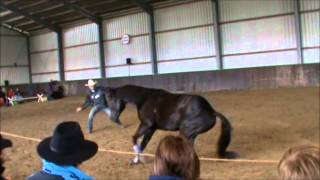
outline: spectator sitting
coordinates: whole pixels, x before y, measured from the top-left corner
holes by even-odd
[[[12,142],[10,140],[2,138],[1,134],[0,137],[0,157],[2,154],[2,150],[5,148],[10,147],[12,146]],[[5,169],[6,168],[2,166],[3,164],[3,162],[1,158],[0,159],[0,180],[5,180],[7,179],[2,176]]]
[[[319,148],[312,146],[300,146],[298,147],[292,148],[287,151],[283,156],[280,161],[278,167],[279,174],[282,180],[319,180],[320,178],[320,152]]]
[[[7,93],[7,104],[8,106],[12,106],[16,105],[17,102],[15,97],[15,93],[12,88],[10,88]]]
[[[6,95],[2,88],[0,88],[0,107],[6,104]]]
[[[15,98],[17,102],[22,102],[23,101],[23,97],[21,92],[19,88],[16,88],[15,93]]]
[[[63,122],[56,127],[52,137],[49,137],[41,141],[38,145],[37,149],[38,153],[43,160],[43,166],[42,171],[38,172],[32,176],[28,177],[28,180],[87,180],[93,180],[93,178],[87,175],[76,167],[84,161],[87,160],[96,154],[98,148],[97,144],[91,141],[85,140],[80,125],[76,122]]]
[[[153,171],[153,175],[149,177],[149,180],[198,180],[200,175],[200,166],[198,157],[193,148],[192,144],[188,140],[183,137],[179,136],[174,136],[170,135],[161,140],[157,148],[155,156]]]
[[[15,93],[12,88],[10,88],[7,94],[7,97],[10,98],[14,98],[15,94]]]
[[[48,85],[48,100],[50,100],[59,99],[64,97],[64,90],[63,86],[60,86],[58,82],[59,81],[53,80],[51,80]]]

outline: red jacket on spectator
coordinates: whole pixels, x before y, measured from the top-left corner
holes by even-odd
[[[7,97],[10,98],[14,97],[15,95],[15,94],[12,88],[10,88],[7,94]]]

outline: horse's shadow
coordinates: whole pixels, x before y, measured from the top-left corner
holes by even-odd
[[[117,128],[122,129],[120,128],[115,125],[112,126],[108,125],[103,126],[105,127],[101,127],[94,130],[94,132],[98,132],[103,131],[107,129],[113,128]],[[133,125],[132,123],[130,124],[128,124],[124,125],[123,129],[125,129]]]
[[[109,126],[105,126],[94,130],[94,133],[102,131],[108,128],[109,128]]]
[[[217,152],[216,154],[215,152],[213,156],[212,157],[212,153],[208,153],[207,155],[207,153],[200,155],[198,153],[199,157],[209,157],[223,159],[239,159],[241,158],[239,153],[232,151],[226,151],[224,155],[222,156],[218,156]]]

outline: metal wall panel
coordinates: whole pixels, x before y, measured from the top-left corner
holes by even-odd
[[[279,49],[294,48],[296,47],[295,33],[294,26],[294,17],[290,15],[289,16],[277,17],[272,18],[241,22],[234,23],[228,24],[223,24],[221,27],[221,32],[223,44],[222,50],[224,54],[231,54],[248,52],[263,51]]]
[[[190,58],[207,56],[211,56],[215,55],[214,39],[213,30],[213,26],[208,26],[210,27],[205,27],[195,28],[183,30],[160,33],[156,34],[156,38],[157,56],[159,61],[164,60],[177,59]]]
[[[31,54],[31,65],[32,73],[39,73],[50,72],[59,71],[58,62],[58,52],[56,49],[55,51],[45,52],[41,53]]]
[[[213,70],[217,70],[218,68],[216,59],[214,57],[212,58],[208,58],[189,60],[179,61],[175,61],[159,62],[158,65],[158,70],[159,74],[171,73],[182,72],[202,71]]]
[[[273,52],[267,53],[255,54],[236,56],[228,56],[223,58],[224,67],[225,69],[244,68],[251,67],[272,66],[280,65],[297,64],[298,62],[297,57],[297,53],[294,49],[293,51]]]
[[[303,47],[309,47],[316,46],[320,46],[320,12],[318,11],[319,12],[314,12],[301,14],[301,19],[302,35]]]
[[[142,64],[126,66],[112,67],[107,67],[106,70],[106,76],[107,78],[114,77],[119,77],[132,76],[147,75],[151,75],[152,73],[152,64],[150,63],[151,64],[147,63],[149,64]]]
[[[117,67],[107,67],[106,70],[106,78],[117,77],[124,77],[129,76],[130,72],[129,74],[129,66],[121,66]]]
[[[307,49],[303,50],[304,63],[319,63],[320,61],[320,48],[316,48],[318,49]]]
[[[53,49],[57,49],[57,36],[55,32],[50,32],[52,33],[48,33],[32,36],[31,35],[30,42],[30,51],[33,52],[48,50]]]
[[[141,36],[132,38],[130,44],[126,44],[126,45],[122,44],[120,40],[109,41],[105,42],[105,64],[106,66],[111,65],[127,64],[126,63],[126,58],[130,58],[132,59],[132,63],[149,62],[151,61],[151,57],[149,41],[149,36]]]
[[[59,73],[51,73],[49,74],[33,75],[32,76],[32,81],[33,83],[37,83],[50,82],[52,80],[58,80],[58,81],[60,80],[59,75]]]
[[[65,29],[63,33],[64,47],[66,47],[83,44],[87,43],[96,42],[98,41],[98,32],[97,25],[94,23],[89,23],[91,24],[87,24],[74,27],[67,29]]]
[[[7,80],[8,80],[10,84],[25,84],[29,83],[29,72],[28,67],[9,67],[5,68],[4,67],[0,68],[0,85],[4,85],[4,81]]]
[[[65,79],[68,80],[76,80],[87,79],[91,79],[100,78],[100,69],[90,69],[90,70],[74,71],[70,72],[66,72],[65,75]]]
[[[59,71],[58,66],[58,50],[53,49],[57,49],[57,34],[54,32],[49,32],[51,33],[47,33],[31,36],[30,41],[31,61],[32,81],[33,83],[37,83],[48,82],[51,80],[60,80],[58,73],[51,73],[54,72]],[[41,74],[33,74],[35,73],[43,73]],[[54,50],[54,51],[46,51],[48,50]]]
[[[243,19],[259,17],[264,16],[280,14],[293,12],[294,2],[293,0],[221,0],[219,1],[220,13],[221,11],[220,17],[220,21],[229,21]]]
[[[111,19],[103,21],[104,35],[104,40],[114,39],[117,38],[121,38],[123,35],[128,34],[132,36],[133,35],[137,35],[144,34],[148,33],[148,17],[147,13],[139,13],[137,14],[129,15]]]
[[[99,55],[98,44],[93,44],[89,45],[70,48],[64,50],[64,64],[65,70],[70,70],[86,68],[99,67],[100,65]]]
[[[198,2],[192,3],[175,6],[166,8],[156,9],[154,13],[155,21],[155,26],[156,32],[161,31],[180,28],[188,27],[193,26],[197,26],[207,24],[213,24],[212,5],[211,1],[200,1]]]
[[[29,83],[29,78],[28,59],[27,44],[26,37],[14,31],[9,30],[1,27],[0,31],[0,85],[3,85],[4,81],[8,80],[10,84],[25,84]],[[12,66],[10,67],[1,67],[2,66]],[[18,67],[22,65],[25,67]],[[17,67],[13,66],[17,65]]]
[[[16,63],[18,65],[28,65],[27,44],[26,37],[20,36],[8,36],[2,35],[4,36],[0,36],[0,40],[1,46],[0,44],[1,49],[0,53],[1,58],[0,59],[0,66],[4,66],[13,65]]]
[[[72,70],[78,70],[80,71],[65,72],[65,80],[76,80],[92,78],[100,78],[100,69],[86,69],[89,68],[95,68],[100,66],[99,53],[99,47],[97,42],[98,40],[98,26],[94,23],[89,23],[91,24],[86,24],[66,29],[63,31],[64,51],[64,67],[65,71]]]
[[[320,1],[318,0],[300,0],[300,8],[303,12],[303,10],[308,10],[319,9],[320,7]]]

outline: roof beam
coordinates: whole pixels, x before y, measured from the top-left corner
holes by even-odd
[[[1,1],[0,2],[0,6],[13,12],[19,15],[24,16],[40,24],[53,31],[58,32],[60,29],[60,27],[56,25],[54,25],[48,22],[43,20],[36,16],[32,15],[25,11],[17,8],[16,7],[9,4],[6,4]]]
[[[151,14],[153,10],[152,6],[150,6],[150,5],[146,3],[141,0],[132,0],[133,2],[143,10],[149,14]]]
[[[67,0],[55,0],[56,2],[60,2],[64,4],[67,7],[79,13],[87,18],[92,21],[96,23],[99,23],[100,19],[100,18],[88,10],[82,7],[77,4],[71,2]]]
[[[18,28],[14,27],[10,25],[1,23],[0,25],[5,28],[9,30],[11,30],[19,33],[25,36],[29,36],[29,32],[22,30]]]

